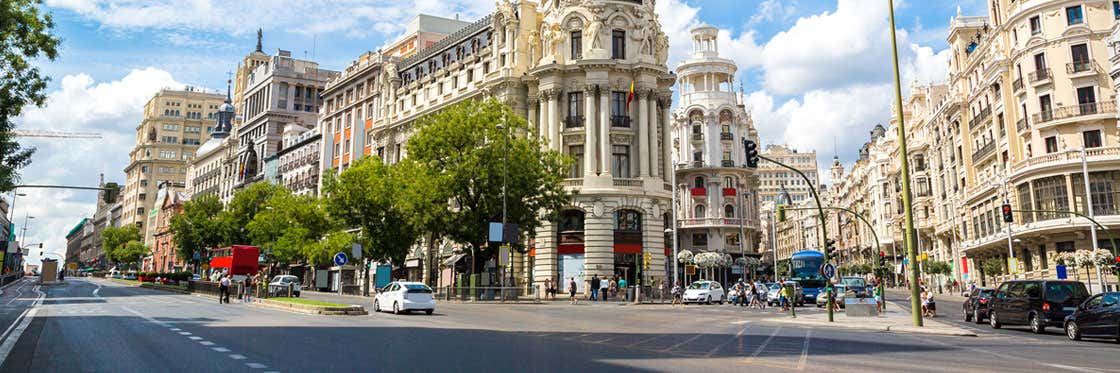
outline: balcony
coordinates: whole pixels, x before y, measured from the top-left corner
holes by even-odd
[[[705,167],[703,161],[695,160],[691,162],[691,168],[701,168]]]
[[[738,227],[742,220],[738,218],[691,218],[689,219],[682,219],[681,224],[681,228],[706,227]]]
[[[704,139],[703,133],[695,133],[695,132],[691,134],[691,140],[694,142],[702,142]]]
[[[981,147],[973,152],[972,159],[974,165],[989,155],[993,154],[995,149],[996,141],[991,141]]]
[[[707,189],[702,187],[700,188],[690,188],[690,195],[693,196],[705,196],[707,195],[706,190]]]
[[[1024,85],[1022,79],[1023,78],[1018,78],[1013,81],[1013,92],[1017,93],[1023,90],[1024,89]]]
[[[1081,160],[1081,150],[1072,150],[1068,151],[1046,154],[1032,157],[1016,163],[1012,167],[1012,172],[1017,173],[1027,168],[1056,165],[1074,162],[1079,164]],[[1120,147],[1112,146],[1114,147],[1103,147],[1088,149],[1086,151],[1086,158],[1091,161],[1096,160],[1114,160],[1120,157]]]
[[[1043,111],[1033,115],[1033,122],[1036,124],[1042,124],[1047,122],[1078,117],[1083,116],[1099,114],[1116,113],[1116,103],[1112,101],[1095,102],[1063,107],[1047,111]]]
[[[565,128],[571,129],[572,128],[582,128],[584,125],[584,121],[585,119],[583,115],[571,115],[564,119]]]
[[[1023,117],[1016,122],[1016,127],[1019,133],[1029,130],[1029,123],[1026,117]]]
[[[733,197],[737,195],[737,190],[734,188],[723,188],[722,191],[722,195],[728,197]]]
[[[970,131],[973,130],[985,122],[991,114],[991,107],[986,107],[983,109],[973,117],[971,122],[969,123],[969,127]]]
[[[1096,65],[1094,60],[1090,59],[1086,60],[1076,61],[1066,64],[1068,74],[1078,74],[1088,72],[1095,72]]]
[[[729,141],[733,140],[733,134],[728,132],[721,132],[720,135],[720,140],[725,141]]]
[[[611,116],[611,127],[631,128],[631,119],[629,116],[619,115]]]
[[[1051,81],[1052,74],[1049,68],[1043,68],[1030,73],[1027,77],[1032,85],[1039,85],[1047,83]]]
[[[642,187],[642,180],[638,178],[614,178],[613,181],[613,185],[617,187]]]
[[[721,166],[724,167],[734,167],[734,161],[732,160],[722,160],[721,162]]]
[[[561,185],[564,186],[576,187],[584,185],[583,184],[583,179],[581,178],[568,178],[561,181]]]

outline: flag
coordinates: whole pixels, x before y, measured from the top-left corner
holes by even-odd
[[[631,103],[634,97],[635,91],[635,86],[633,81],[632,81],[630,86],[629,93],[626,103],[626,108],[627,114],[629,111],[630,103]]]

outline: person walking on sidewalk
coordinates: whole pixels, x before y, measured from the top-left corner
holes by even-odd
[[[600,289],[601,281],[595,273],[590,281],[590,301],[598,301],[598,294]]]
[[[244,282],[243,296],[242,301],[245,303],[250,303],[252,300],[252,295],[254,283],[254,278],[251,276],[247,276]]]
[[[228,274],[220,278],[219,283],[219,304],[224,304],[222,303],[229,304],[229,296],[231,280]]]
[[[604,301],[608,300],[610,289],[610,281],[609,277],[601,281],[599,291],[600,301]]]
[[[882,313],[885,307],[884,288],[885,288],[884,281],[880,280],[877,284],[875,288],[875,293],[874,293],[877,306],[877,312]]]
[[[765,309],[767,305],[767,287],[761,281],[756,281],[755,284],[754,289],[756,292],[756,296],[755,298],[758,303],[758,309]]]
[[[577,291],[576,285],[577,285],[574,277],[573,276],[570,280],[569,284],[570,304],[576,304],[577,299],[576,298],[576,289]]]
[[[609,291],[612,297],[617,297],[618,288],[618,284],[614,277],[611,277],[608,284],[609,288]]]
[[[551,277],[546,280],[545,289],[546,297],[551,300],[555,300],[556,290],[554,281]]]
[[[625,301],[629,301],[629,295],[627,287],[627,282],[624,278],[620,278],[618,281],[618,285],[619,291],[623,293],[622,299]]]
[[[672,294],[672,300],[671,305],[681,304],[683,307],[682,296],[682,292],[681,285],[680,281],[677,281],[672,288],[671,292]]]

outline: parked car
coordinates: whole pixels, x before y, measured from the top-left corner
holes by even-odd
[[[1065,330],[1067,337],[1071,340],[1079,340],[1083,337],[1094,337],[1114,339],[1120,343],[1120,292],[1110,292],[1095,295],[1089,298],[1065,319]]]
[[[982,323],[987,316],[989,304],[994,290],[989,288],[977,288],[967,295],[967,299],[963,303],[964,321],[969,322]]]
[[[276,275],[268,285],[268,288],[271,296],[286,296],[290,285],[292,288],[292,296],[299,298],[301,288],[299,278],[293,275]]]
[[[1075,311],[1089,296],[1084,284],[1078,281],[1058,280],[1016,280],[1002,283],[994,293],[989,304],[989,323],[992,328],[999,328],[1005,325],[1029,325],[1033,333],[1042,334],[1047,326],[1064,327],[1065,317]]]
[[[387,309],[390,310],[395,314],[406,313],[415,310],[423,311],[428,315],[433,314],[436,306],[436,302],[434,298],[432,289],[423,283],[415,282],[392,282],[379,290],[374,300],[374,312],[380,312]]]
[[[864,278],[856,276],[846,276],[841,279],[841,284],[845,285],[847,290],[854,292],[855,296],[860,298],[864,298],[868,297],[870,293],[867,291],[868,285]]]
[[[857,297],[857,292],[845,284],[836,284],[834,287],[834,291],[836,295],[836,303],[839,308],[844,308],[845,299]],[[822,290],[816,299],[816,307],[823,307],[827,304],[829,296],[828,292]]]
[[[792,302],[795,306],[803,306],[805,301],[805,295],[804,290],[798,282],[790,281],[785,281],[786,286],[794,286],[794,296]],[[777,283],[769,284],[769,290],[767,294],[767,303],[772,306],[779,305],[781,285]]]
[[[687,287],[683,296],[683,303],[701,303],[710,304],[714,301],[723,304],[725,300],[726,293],[720,283],[713,281],[702,280],[694,282]]]

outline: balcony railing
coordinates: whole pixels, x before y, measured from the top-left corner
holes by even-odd
[[[994,152],[996,143],[992,140],[975,151],[973,153],[972,159],[974,164],[979,162],[980,160]]]
[[[741,219],[737,218],[692,218],[688,219],[682,219],[681,224],[682,227],[718,226],[738,226]]]
[[[692,133],[691,136],[691,140],[694,141],[703,141],[704,139],[703,133]]]
[[[631,127],[631,118],[628,116],[619,115],[611,116],[611,127],[622,127],[627,128]]]
[[[1033,115],[1033,123],[1040,124],[1050,121],[1071,118],[1081,116],[1116,112],[1116,104],[1112,101],[1100,102],[1087,103],[1063,107],[1047,111],[1043,111]]]
[[[723,140],[733,140],[733,134],[728,132],[721,132],[720,135],[720,139]]]
[[[1092,59],[1084,60],[1071,62],[1066,65],[1067,69],[1067,73],[1072,74],[1086,72],[1093,70],[1095,63]]]
[[[721,166],[724,167],[734,167],[734,161],[732,160],[722,160],[721,162]]]
[[[1012,172],[1017,172],[1027,167],[1045,165],[1053,163],[1081,162],[1081,150],[1072,150],[1070,151],[1059,152],[1035,156],[1016,163],[1012,167]],[[1115,159],[1120,156],[1120,147],[1112,146],[1114,147],[1103,147],[1088,149],[1086,151],[1086,158],[1100,158]]]
[[[565,128],[580,128],[584,126],[584,119],[585,119],[583,115],[572,115],[567,117],[564,121],[565,125]]]
[[[1049,68],[1042,68],[1044,69],[1039,69],[1033,72],[1029,73],[1028,78],[1031,83],[1036,83],[1050,79],[1052,75]]]
[[[582,186],[583,184],[583,179],[581,178],[567,178],[569,179],[564,179],[561,183],[562,186]]]
[[[969,125],[970,130],[974,129],[985,122],[985,121],[991,114],[991,107],[985,107],[973,117]]]
[[[1022,79],[1023,78],[1018,78],[1013,81],[1013,90],[1014,92],[1018,92],[1024,89],[1024,85]]]
[[[1016,122],[1016,127],[1019,132],[1021,132],[1025,131],[1029,129],[1029,123],[1026,117],[1023,117]]]
[[[629,187],[642,186],[642,180],[637,178],[616,178],[612,180],[614,186],[625,187]]]

